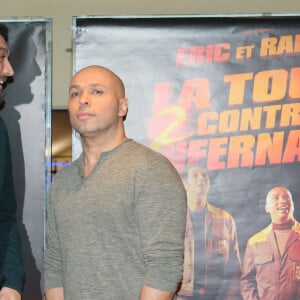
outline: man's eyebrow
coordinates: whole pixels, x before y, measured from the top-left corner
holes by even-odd
[[[79,85],[72,85],[69,87],[69,91],[74,88],[79,88]]]
[[[88,86],[88,88],[96,88],[94,87],[106,88],[102,85],[104,84],[98,83],[89,83]]]
[[[88,88],[93,88],[98,87],[105,88],[102,84],[98,83],[90,83],[89,85],[88,83]],[[82,87],[78,84],[73,84],[75,85],[71,85],[69,88],[69,91],[74,88],[77,89],[75,88],[80,88]]]

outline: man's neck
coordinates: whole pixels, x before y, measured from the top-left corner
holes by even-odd
[[[206,198],[202,198],[202,199],[197,198],[197,195],[193,194],[188,194],[188,205],[189,209],[193,211],[198,212],[202,211],[206,206],[207,203]],[[195,199],[192,199],[192,197],[195,197]]]
[[[124,135],[121,135],[117,136],[108,142],[103,141],[105,140],[99,139],[87,139],[89,138],[82,139],[83,150],[84,156],[84,177],[87,177],[93,170],[97,164],[100,158],[102,153],[110,151],[115,148],[127,139],[128,138]]]
[[[291,218],[291,220],[286,221],[288,222],[277,224],[279,223],[272,223],[272,228],[275,230],[286,230],[291,229],[294,223],[294,222]]]

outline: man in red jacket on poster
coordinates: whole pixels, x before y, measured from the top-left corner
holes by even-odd
[[[291,300],[300,299],[300,225],[293,217],[294,205],[290,191],[284,187],[278,186],[271,189],[268,193],[266,199],[266,212],[270,214],[272,220],[271,224],[250,238],[248,241],[242,266],[241,287],[242,299],[253,300],[259,299],[264,300],[276,299],[281,300]]]

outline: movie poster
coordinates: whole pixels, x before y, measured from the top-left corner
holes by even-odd
[[[170,159],[186,183],[189,168],[196,166],[207,170],[210,182],[207,199],[210,204],[229,213],[235,222],[239,252],[242,262],[248,239],[271,223],[270,215],[265,212],[266,197],[269,190],[276,186],[282,186],[289,190],[293,198],[295,219],[300,220],[300,192],[299,187],[300,153],[300,18],[293,16],[262,17],[258,16],[211,17],[189,16],[159,17],[79,17],[74,19],[74,71],[91,64],[103,65],[115,71],[124,81],[129,102],[129,112],[125,123],[128,136],[162,153]],[[81,152],[79,140],[74,136],[74,158]]]
[[[9,79],[5,90],[6,100],[4,108],[0,112],[8,130],[11,148],[14,180],[14,186],[17,204],[17,218],[21,234],[23,261],[24,269],[26,277],[22,299],[27,300],[40,300],[43,296],[43,260],[44,238],[44,212],[46,204],[46,185],[51,173],[51,89],[51,45],[51,21],[47,19],[21,19],[1,20],[9,29],[9,38],[8,43],[10,61],[14,69],[14,78]]]

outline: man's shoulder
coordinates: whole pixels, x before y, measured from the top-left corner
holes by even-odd
[[[181,189],[185,192],[181,177],[173,164],[167,157],[160,153],[146,146],[132,140],[127,143],[126,152],[121,155],[125,155],[126,159],[124,162],[128,171],[136,176],[136,179],[143,181],[147,178],[147,181],[152,183],[160,181],[161,184],[171,184],[177,189],[175,190]]]
[[[268,236],[272,228],[271,224],[269,225],[249,238],[248,243],[250,245],[251,245],[268,241]]]
[[[126,144],[126,149],[123,150],[127,152],[127,159],[130,160],[130,159],[136,163],[139,164],[146,166],[157,166],[161,164],[166,165],[172,165],[171,161],[165,156],[159,152],[156,151],[151,148],[150,147],[130,139]]]
[[[299,234],[300,234],[300,223],[299,222],[295,220],[293,227],[292,226],[293,231]]]
[[[130,149],[130,151],[143,153],[146,155],[158,157],[162,157],[165,158],[165,156],[158,152],[154,150],[148,146],[138,142],[132,139],[129,139],[127,143],[126,142],[127,149]]]
[[[211,214],[214,219],[218,219],[231,220],[232,218],[231,214],[227,211],[223,209],[217,207],[209,203],[207,203],[207,209],[210,214]]]

